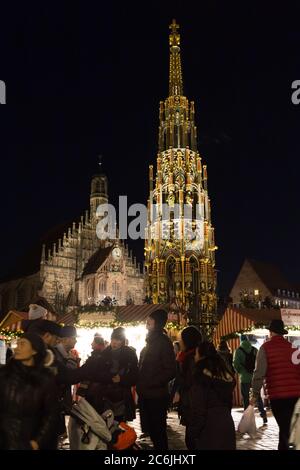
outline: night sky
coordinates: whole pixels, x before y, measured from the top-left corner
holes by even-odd
[[[119,195],[127,195],[130,203],[145,203],[148,195],[148,165],[156,161],[159,101],[167,96],[169,57],[168,43],[169,25],[174,16],[180,25],[184,88],[186,97],[195,101],[199,150],[208,168],[208,187],[212,205],[212,216],[216,237],[219,293],[227,292],[245,257],[278,263],[287,276],[300,283],[300,218],[299,213],[300,107],[291,103],[291,82],[300,78],[300,31],[299,13],[291,2],[288,14],[260,2],[155,2],[58,2],[14,2],[0,7],[0,80],[5,80],[7,88],[7,105],[0,108],[1,214],[0,276],[7,276],[22,257],[50,228],[80,215],[89,205],[90,178],[97,170],[98,154],[103,156],[103,168],[109,179],[110,200],[115,203]],[[143,261],[143,241],[131,243],[139,260]]]

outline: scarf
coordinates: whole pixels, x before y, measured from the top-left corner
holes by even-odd
[[[195,351],[195,348],[194,348],[187,351],[181,351],[178,353],[176,358],[177,362],[182,363],[184,363],[187,357],[191,356],[189,355],[194,355]]]

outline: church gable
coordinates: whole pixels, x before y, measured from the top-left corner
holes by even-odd
[[[230,296],[234,305],[240,305],[242,297],[246,296],[250,299],[256,297],[260,300],[263,300],[267,297],[272,296],[272,293],[264,281],[263,281],[250,261],[246,259],[244,262],[231,291]]]

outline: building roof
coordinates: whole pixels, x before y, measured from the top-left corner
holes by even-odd
[[[83,276],[90,274],[96,273],[99,268],[104,262],[107,258],[111,252],[113,248],[112,246],[111,246],[103,248],[99,248],[92,256],[88,261],[85,266],[82,275]]]
[[[143,321],[154,311],[158,309],[162,309],[167,310],[168,308],[168,304],[148,304],[136,305],[132,304],[134,305],[122,306],[119,307],[118,319],[122,322],[127,323],[138,321]]]
[[[261,280],[269,290],[273,292],[278,289],[295,290],[295,288],[292,283],[288,282],[281,273],[280,269],[277,265],[256,260],[252,259],[246,259],[260,278]]]
[[[281,313],[280,309],[250,309],[236,308],[235,311],[241,315],[254,322],[255,324],[259,324],[259,323],[267,325],[268,324],[273,320],[276,319],[281,319]]]

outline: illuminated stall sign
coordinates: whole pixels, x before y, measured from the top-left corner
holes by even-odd
[[[281,316],[284,323],[287,328],[290,326],[300,326],[300,310],[298,309],[281,309]]]

